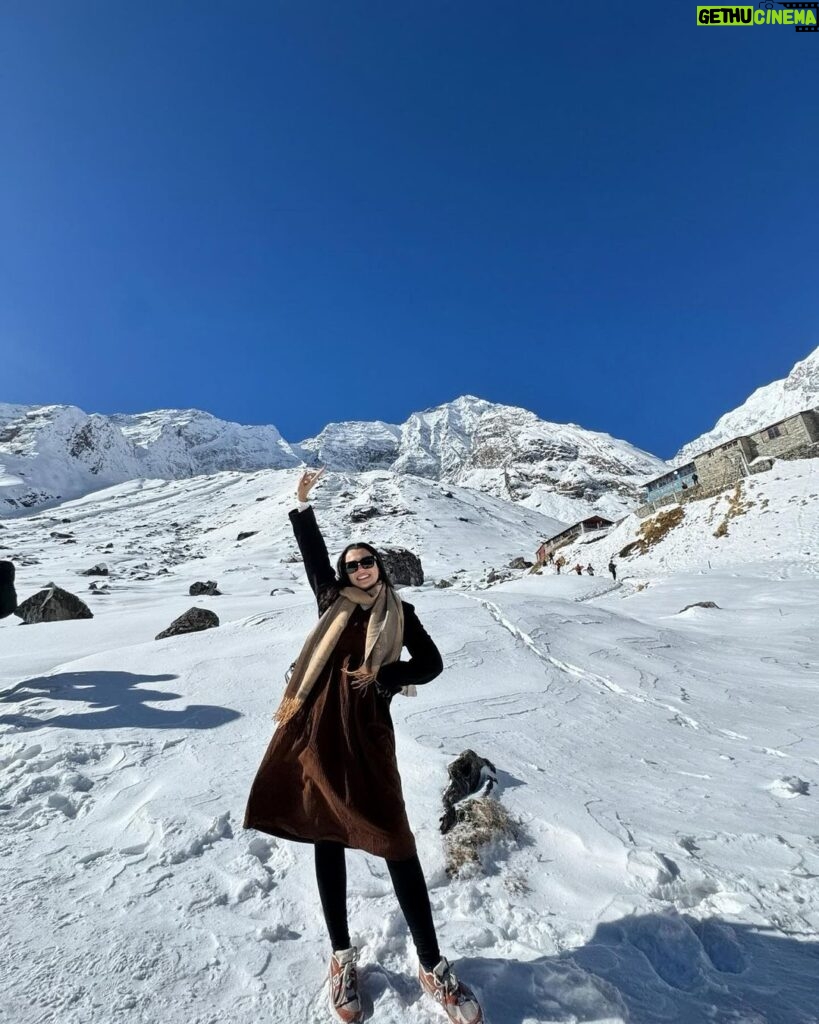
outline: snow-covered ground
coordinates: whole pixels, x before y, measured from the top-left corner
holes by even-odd
[[[594,546],[598,576],[525,575],[487,589],[478,584],[489,566],[531,553],[549,529],[538,513],[467,490],[376,473],[326,476],[314,502],[333,556],[350,536],[417,550],[431,580],[463,570],[461,585],[442,591],[431,584],[403,591],[442,650],[446,671],[413,699],[396,698],[392,705],[405,793],[444,950],[481,994],[490,1024],[543,1022],[797,1024],[819,1023],[819,744],[818,525],[819,462],[779,466],[747,484],[755,505],[729,521],[727,536],[713,538],[726,505],[688,505],[684,522],[646,555],[622,560],[617,585],[604,572],[604,561],[637,535],[631,518]],[[265,472],[126,484],[31,517],[2,523],[0,557],[16,557],[20,600],[51,580],[89,600],[95,619],[20,628],[14,618],[0,622],[0,932],[3,942],[0,1006],[14,1024],[127,1021],[133,1024],[246,1024],[329,1020],[324,984],[328,949],[312,872],[312,850],[241,829],[246,795],[271,731],[284,673],[316,616],[287,523],[293,472]],[[354,851],[347,856],[351,931],[362,947],[362,982],[378,1022],[443,1020],[417,988],[415,958],[383,862]],[[438,825],[447,763],[468,747],[497,765],[502,803],[523,823],[522,842],[485,851],[483,873],[449,880]],[[193,604],[217,611],[222,625],[207,632],[155,642],[152,637]],[[101,560],[111,568],[110,594],[95,596],[77,572]],[[369,504],[399,512],[350,526],[340,511]],[[189,598],[186,588],[195,579],[216,579],[224,597]],[[680,609],[708,599],[720,607]]]

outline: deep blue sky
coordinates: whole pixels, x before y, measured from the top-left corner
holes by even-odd
[[[194,406],[238,422],[274,423],[290,441],[314,434],[329,421],[358,418],[400,421],[411,413],[469,393],[614,434],[665,457],[819,345],[819,117],[819,36],[783,28],[697,28],[694,3],[394,2],[232,2],[4,0],[0,17],[0,401],[73,404],[98,413]]]

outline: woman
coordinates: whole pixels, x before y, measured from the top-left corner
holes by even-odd
[[[439,950],[426,886],[404,804],[389,706],[393,695],[408,686],[425,683],[439,675],[443,667],[440,653],[416,616],[413,606],[401,600],[392,586],[377,551],[365,542],[347,545],[333,570],[307,495],[325,470],[303,472],[298,485],[299,507],[289,513],[309,581],[318,602],[320,618],[297,659],[275,718],[278,724],[252,785],[243,826],[295,841],[313,843],[318,890],[333,951],[330,960],[330,1005],[336,1017],[347,1024],[363,1020],[356,975],[357,947],[351,945],[347,921],[345,848],[356,848],[384,858],[419,957],[419,980],[456,1024],[480,1024],[483,1015],[473,994],[456,976]],[[398,660],[405,645],[412,656],[406,663]]]

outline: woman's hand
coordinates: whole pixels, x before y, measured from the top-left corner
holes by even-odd
[[[306,469],[300,478],[297,489],[298,501],[307,501],[309,493],[312,488],[318,481],[324,472],[325,467],[321,466],[318,470],[314,472]]]

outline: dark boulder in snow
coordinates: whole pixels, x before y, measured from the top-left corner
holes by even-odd
[[[783,794],[796,796],[797,795],[806,796],[810,795],[810,783],[797,776],[788,776],[780,779],[775,785]]]
[[[477,872],[496,871],[498,859],[520,846],[525,839],[525,829],[521,822],[512,815],[495,795],[490,795],[497,784],[496,770],[492,762],[467,749],[449,766],[450,784],[444,794],[445,813],[441,819],[440,828],[444,835],[445,869],[448,876],[455,877],[463,871],[473,875]],[[504,882],[512,891],[527,892],[528,888],[525,879],[510,874]]]
[[[372,518],[378,517],[382,514],[379,509],[373,506],[354,508],[349,514],[349,519],[351,523],[357,523],[366,521]]]
[[[257,534],[259,531],[243,531],[238,534],[237,538],[237,542],[242,541]]]
[[[396,585],[421,586],[424,582],[424,574],[420,559],[412,552],[405,548],[399,547],[391,547],[387,548],[379,548],[379,553],[391,581]]]
[[[221,595],[221,592],[218,590],[216,581],[208,581],[204,582],[198,581],[190,585],[189,592],[189,596],[201,596],[199,595],[214,596]]]
[[[86,570],[80,571],[78,575],[91,576],[109,576],[109,571],[107,567],[104,563],[98,563],[98,564]]]
[[[444,813],[440,821],[440,829],[442,833],[448,832],[457,821],[456,803],[482,789],[481,796],[487,797],[497,783],[496,768],[488,759],[477,755],[472,749],[467,749],[447,766],[450,782],[443,795]]]
[[[27,599],[16,608],[15,613],[26,624],[93,618],[93,614],[85,603],[78,597],[50,582],[47,588],[38,592]]]
[[[161,639],[186,633],[201,631],[219,626],[219,620],[217,615],[209,609],[192,607],[172,622],[170,626],[158,634],[155,639]]]

